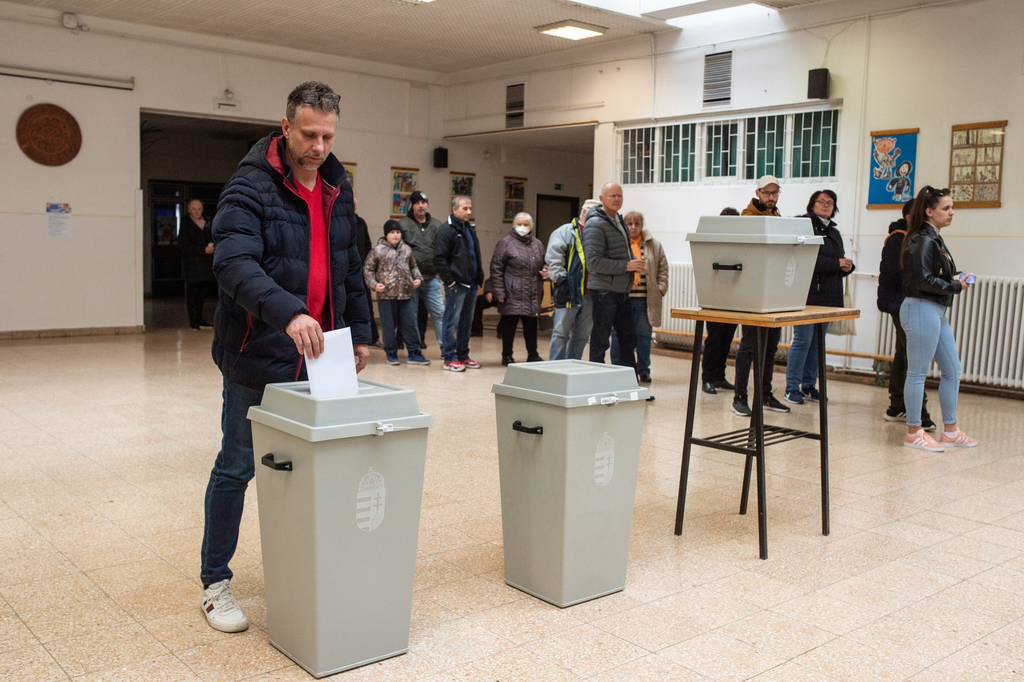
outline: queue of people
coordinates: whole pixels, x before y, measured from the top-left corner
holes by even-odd
[[[324,331],[350,329],[356,373],[362,372],[369,360],[373,317],[369,289],[376,293],[388,363],[397,364],[397,330],[400,326],[411,364],[425,365],[414,307],[418,291],[433,321],[447,371],[481,368],[468,354],[477,290],[484,282],[484,268],[469,196],[454,196],[447,222],[432,221],[425,194],[416,193],[407,222],[386,222],[383,237],[363,256],[356,246],[360,229],[347,170],[332,152],[341,97],[323,82],[309,81],[298,85],[287,97],[280,129],[254,144],[222,192],[212,228],[205,223],[201,204],[190,204],[187,241],[205,265],[195,281],[206,281],[205,263],[210,256],[218,288],[212,355],[222,374],[222,442],[206,488],[200,574],[202,611],[211,627],[224,632],[244,632],[250,623],[233,594],[231,562],[236,550],[248,483],[255,470],[249,409],[261,403],[265,385],[306,379],[306,361],[324,353]],[[641,381],[648,381],[651,326],[660,323],[660,298],[668,291],[667,262],[660,244],[650,235],[639,212],[620,216],[624,191],[612,181],[602,187],[598,201],[558,231],[545,256],[528,214],[519,214],[491,260],[492,295],[502,315],[503,357],[511,363],[515,326],[523,324],[528,360],[540,360],[534,335],[543,279],[555,281],[557,318],[551,356],[580,357],[588,343],[590,361],[603,362],[615,331],[612,362],[633,368]],[[935,452],[978,444],[958,427],[956,412],[960,367],[946,312],[954,297],[971,286],[973,276],[959,272],[939,232],[950,225],[954,211],[949,191],[924,187],[907,215],[899,262],[903,299],[898,308],[899,324],[905,337],[906,373],[901,408],[907,427],[904,446]],[[812,194],[807,215],[830,244],[809,296],[833,302],[838,282],[853,270],[831,218],[837,213],[836,194],[825,191]],[[927,434],[923,410],[924,379],[934,359],[942,373],[939,392],[944,430],[937,441]],[[737,362],[733,411],[749,416],[746,387],[753,351],[752,338],[745,328]],[[770,175],[761,178],[745,215],[778,215],[779,181]],[[787,391],[814,400],[808,341],[805,352],[791,352],[792,384],[787,376]],[[789,411],[771,395],[771,362],[765,362],[765,407]],[[704,366],[705,386],[724,387],[724,369]],[[201,308],[190,305],[190,322],[202,326]],[[776,349],[769,340],[769,360]]]
[[[533,218],[525,212],[515,216],[510,232],[499,241],[491,258],[483,306],[497,305],[499,314],[498,335],[502,340],[502,365],[513,364],[516,332],[521,325],[528,362],[540,361],[537,336],[545,280],[551,280],[555,312],[548,359],[581,359],[589,345],[589,361],[603,363],[609,350],[612,363],[633,368],[640,383],[651,383],[650,358],[653,329],[661,324],[661,300],[668,288],[668,262],[660,243],[645,226],[643,215],[635,210],[622,215],[623,189],[615,182],[604,185],[598,199],[585,202],[579,216],[553,232],[546,248],[534,234]],[[938,190],[928,189],[918,217],[914,218],[915,199],[905,204],[902,218],[891,225],[880,265],[878,308],[891,316],[897,334],[890,383],[890,405],[883,418],[907,423],[906,446],[933,451],[977,444],[956,426],[955,410],[960,366],[944,309],[970,283],[955,271],[952,259],[938,232],[952,220],[952,200]],[[363,266],[367,287],[376,291],[387,362],[396,365],[403,335],[410,364],[430,364],[420,351],[426,325],[416,326],[415,295],[426,282],[445,292],[421,297],[434,321],[446,369],[460,371],[481,366],[469,357],[472,317],[481,311],[475,295],[485,278],[469,197],[456,197],[446,224],[429,217],[426,194],[417,192],[408,215],[399,223],[391,220]],[[828,188],[811,192],[803,217],[810,221],[814,234],[822,238],[805,304],[841,308],[845,280],[855,269],[835,220],[839,210],[837,194]],[[774,360],[782,332],[777,328],[768,329],[761,377],[764,410],[790,412],[788,404],[818,403],[818,325],[796,325],[788,353],[783,403],[773,394]],[[702,391],[714,395],[721,389],[733,391],[732,413],[749,418],[748,382],[756,345],[756,328],[743,325],[732,384],[724,374],[736,325],[708,323],[702,368]],[[757,181],[754,195],[741,216],[780,216],[778,201],[782,191],[778,178],[767,174]],[[934,357],[943,375],[939,390],[945,428],[938,441],[927,434],[938,429],[928,412],[923,380]],[[425,253],[431,254],[429,276],[417,267]],[[726,207],[721,215],[738,215],[736,209]],[[906,267],[908,250],[914,267]]]
[[[454,197],[451,215],[444,224],[429,216],[427,195],[415,191],[406,217],[385,224],[385,234],[363,263],[366,286],[376,292],[387,363],[399,365],[398,351],[405,346],[411,364],[429,364],[423,355],[425,324],[414,331],[407,318],[415,313],[417,297],[434,319],[445,369],[457,372],[481,367],[469,355],[469,338],[482,332],[479,316],[485,307],[497,306],[499,314],[498,335],[502,340],[502,365],[515,364],[513,351],[518,327],[522,327],[527,362],[542,361],[537,340],[545,280],[551,280],[555,311],[549,359],[580,359],[589,344],[591,361],[604,362],[605,353],[610,347],[612,363],[632,367],[641,383],[651,383],[650,353],[654,327],[661,325],[661,301],[668,289],[668,262],[661,244],[645,227],[642,213],[619,214],[623,193],[617,182],[605,185],[598,200],[586,200],[579,217],[555,230],[546,248],[534,234],[534,220],[527,212],[518,213],[508,234],[495,246],[485,282],[479,240],[469,217],[473,206],[469,197]],[[387,283],[389,276],[404,283],[401,291]],[[422,293],[425,287],[442,291],[439,295]],[[477,289],[484,286],[483,301],[477,301]],[[430,254],[429,267],[422,264],[425,254]],[[390,271],[402,267],[401,277]]]

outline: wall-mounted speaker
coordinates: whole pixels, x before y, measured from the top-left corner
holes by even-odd
[[[434,168],[448,168],[448,148],[439,147],[434,149]]]
[[[808,75],[808,86],[807,99],[829,99],[829,71],[827,68],[811,69]]]

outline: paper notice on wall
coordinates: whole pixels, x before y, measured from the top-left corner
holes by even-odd
[[[351,333],[348,327],[324,333],[324,350],[318,359],[306,358],[307,368],[311,395],[353,396],[358,394],[358,385]]]
[[[72,237],[72,220],[70,204],[66,203],[47,203],[46,208],[46,217],[47,235],[51,238],[57,238],[68,239]]]

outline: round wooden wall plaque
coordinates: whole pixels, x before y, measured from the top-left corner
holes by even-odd
[[[58,166],[66,164],[76,157],[81,148],[82,136],[80,128],[74,117],[64,109],[54,104],[37,104],[25,110],[20,117],[17,124],[16,133],[18,143],[23,152],[32,160],[45,166]]]

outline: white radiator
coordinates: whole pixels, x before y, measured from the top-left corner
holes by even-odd
[[[662,306],[663,312],[662,329],[693,334],[696,322],[690,320],[671,319],[670,314],[671,308],[698,307],[692,264],[688,263],[669,263],[669,283],[668,292],[664,298]],[[685,339],[675,336],[664,334],[654,334],[659,345],[692,348],[692,342],[690,338]],[[792,339],[792,327],[787,327],[782,330],[780,343],[789,344]]]
[[[672,331],[693,333],[695,321],[689,320],[671,319],[670,314],[671,308],[697,307],[697,301],[692,264],[688,263],[669,263],[668,291],[663,299],[662,308],[662,323],[661,328]],[[670,345],[680,345],[679,337],[655,334],[658,342]]]
[[[979,277],[974,285],[953,299],[950,320],[962,367],[962,381],[1008,388],[1024,388],[1024,335],[1021,328],[1024,323],[1024,278],[996,277]],[[890,316],[879,313],[876,335],[876,352],[891,355],[895,347],[895,332]],[[940,374],[934,366],[930,375],[936,378]]]

